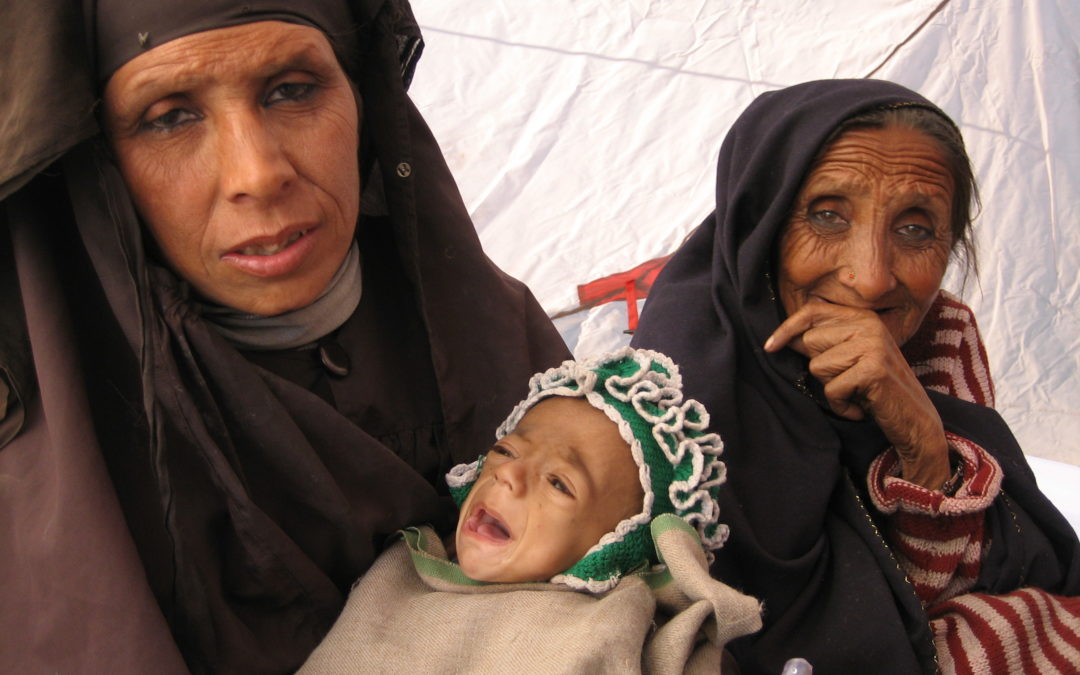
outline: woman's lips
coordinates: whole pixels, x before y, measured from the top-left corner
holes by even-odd
[[[891,306],[879,307],[873,307],[859,306],[839,301],[835,301],[821,296],[812,296],[811,300],[819,301],[824,303],[842,307],[849,307],[853,309],[862,309],[872,311],[880,315],[882,315],[897,308]]]
[[[498,543],[504,543],[509,541],[513,538],[508,527],[504,524],[503,520],[483,507],[477,507],[469,517],[465,525],[465,531],[487,541]]]
[[[250,275],[260,277],[277,277],[289,274],[297,269],[313,249],[318,230],[316,226],[293,228],[276,238],[260,238],[245,242],[233,250],[221,256],[222,261]]]

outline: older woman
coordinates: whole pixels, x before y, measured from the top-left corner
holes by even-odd
[[[1080,546],[1070,527],[1040,492],[1008,428],[994,411],[923,389],[901,351],[936,300],[951,255],[970,252],[970,211],[975,185],[958,129],[940,110],[918,95],[892,83],[860,80],[812,82],[760,96],[736,122],[720,150],[716,210],[685,243],[656,282],[633,343],[667,352],[684,368],[687,392],[710,407],[713,425],[725,440],[730,489],[721,507],[732,528],[731,540],[719,555],[713,573],[763,600],[765,628],[732,648],[745,673],[777,673],[787,657],[805,656],[819,672],[932,673],[964,649],[981,650],[977,636],[948,646],[946,622],[931,628],[926,609],[965,592],[1003,593],[1030,586],[1061,594],[1080,593]],[[1043,619],[1030,608],[979,618],[996,632],[1016,618],[1040,623]],[[1029,644],[1043,650],[1051,629],[1042,628]]]
[[[0,549],[0,662],[4,671],[174,672],[284,672],[297,667],[333,622],[350,585],[398,527],[419,522],[446,523],[453,509],[436,479],[486,445],[496,424],[523,393],[529,374],[564,359],[565,347],[527,290],[504,275],[485,257],[434,140],[404,92],[422,43],[405,1],[279,0],[142,3],[125,0],[86,1],[83,13],[64,3],[14,3],[0,37],[14,60],[4,68],[2,189],[0,344]]]

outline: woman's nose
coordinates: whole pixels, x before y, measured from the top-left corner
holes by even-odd
[[[267,126],[256,111],[242,111],[226,116],[219,128],[218,155],[221,187],[224,195],[230,201],[253,200],[259,202],[272,202],[287,189],[296,177],[296,172],[282,146],[282,142]]]
[[[886,237],[876,232],[862,232],[853,237],[849,242],[845,263],[839,267],[838,272],[842,283],[855,291],[862,300],[875,301],[893,290],[897,283],[893,268],[893,257]]]

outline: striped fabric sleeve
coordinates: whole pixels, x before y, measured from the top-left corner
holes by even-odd
[[[890,516],[885,530],[899,564],[907,575],[925,607],[966,592],[973,586],[979,574],[984,541],[984,512],[1000,492],[1002,472],[996,461],[978,445],[952,434],[946,433],[950,450],[963,464],[963,481],[953,496],[919,486],[900,478],[900,460],[895,450],[889,449],[872,463],[868,477],[868,484],[871,500],[879,511]]]
[[[924,387],[955,397],[989,407],[995,407],[995,394],[986,352],[973,312],[956,297],[941,290],[916,333],[902,347],[903,353],[914,373]]]
[[[962,675],[1050,674],[1067,674],[1080,672],[1080,597],[1055,596],[1040,589],[1028,587],[1000,595],[974,593],[962,595],[932,607],[928,612],[938,658],[942,673]]]

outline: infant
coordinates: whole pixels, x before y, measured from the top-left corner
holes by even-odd
[[[385,552],[355,586],[340,619],[304,667],[304,672],[360,672],[387,670],[446,672],[525,670],[531,672],[718,670],[725,642],[760,628],[759,603],[709,576],[707,551],[722,546],[729,530],[718,522],[717,492],[725,477],[720,436],[707,432],[708,416],[700,402],[683,399],[679,370],[666,356],[652,351],[626,348],[591,359],[570,362],[531,377],[529,393],[497,430],[495,445],[475,462],[456,466],[446,478],[461,511],[454,539],[457,561],[450,561],[438,537],[428,528],[409,528],[402,541]]]
[[[616,424],[582,398],[551,397],[541,401],[526,412],[513,431],[502,438],[485,456],[483,467],[462,505],[455,540],[459,563],[464,573],[475,581],[498,582],[546,581],[569,569],[619,523],[641,512],[644,495],[629,444],[622,439]]]
[[[718,523],[717,491],[724,479],[720,437],[705,431],[709,416],[696,400],[683,401],[678,369],[667,357],[652,351],[626,349],[585,361],[570,361],[530,379],[530,392],[497,431],[497,443],[476,463],[455,467],[446,479],[462,508],[455,539],[460,568],[469,578],[489,582],[549,581],[595,592],[610,589],[627,571],[658,563],[648,524],[659,514],[673,513],[695,527],[706,549],[718,548],[727,536],[727,527]]]

